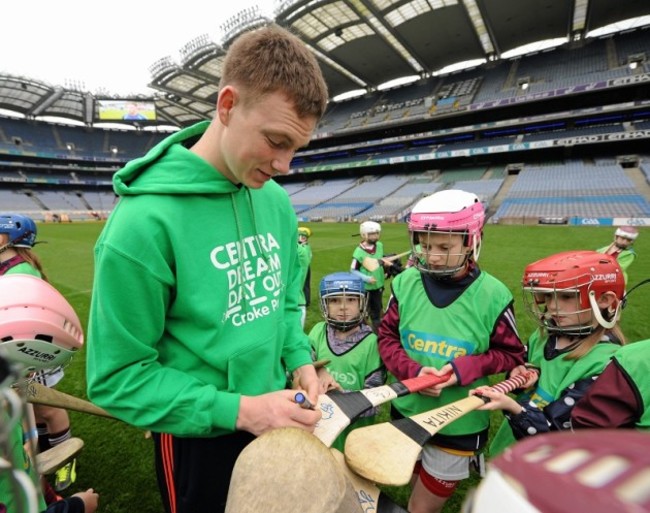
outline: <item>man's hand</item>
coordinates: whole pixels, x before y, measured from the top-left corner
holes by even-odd
[[[303,408],[294,400],[296,392],[291,390],[282,390],[258,396],[241,396],[239,411],[236,423],[236,429],[249,432],[258,436],[272,429],[282,427],[296,427],[313,433],[316,423],[321,419],[321,411]],[[317,393],[314,398],[308,397],[313,404],[317,404]],[[318,387],[318,382],[314,372],[315,386]]]

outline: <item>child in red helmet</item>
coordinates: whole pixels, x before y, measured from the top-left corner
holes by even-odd
[[[513,370],[512,375],[519,374],[530,368],[538,369],[537,374],[526,383],[526,388],[516,399],[485,386],[477,387],[471,394],[480,394],[490,399],[480,410],[503,410],[507,421],[502,423],[490,446],[490,456],[495,456],[519,439],[540,433],[570,428],[570,415],[574,405],[586,392],[614,354],[625,341],[618,322],[625,286],[622,271],[614,257],[593,251],[570,251],[553,255],[532,263],[526,267],[523,278],[524,304],[539,326],[528,340],[527,363]]]

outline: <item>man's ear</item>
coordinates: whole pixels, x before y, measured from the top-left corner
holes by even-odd
[[[226,86],[219,92],[216,107],[219,120],[226,127],[229,123],[232,109],[239,102],[239,95],[237,90],[232,85]]]

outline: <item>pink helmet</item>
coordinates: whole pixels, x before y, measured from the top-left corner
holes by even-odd
[[[25,274],[9,274],[0,277],[0,341],[10,361],[21,364],[27,373],[43,369],[49,369],[69,363],[74,353],[82,347],[84,341],[83,330],[80,320],[71,305],[52,285],[37,277]]]
[[[474,260],[478,260],[485,217],[484,207],[476,195],[466,191],[450,189],[438,192],[423,198],[416,203],[411,212],[408,227],[411,237],[414,254],[418,255],[418,233],[456,233],[465,235],[463,246],[472,248],[472,253]],[[426,265],[419,270],[436,274],[441,273],[425,269]],[[445,274],[451,274],[455,270],[450,268],[448,272],[441,272]]]

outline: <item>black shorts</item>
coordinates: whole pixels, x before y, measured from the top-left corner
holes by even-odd
[[[163,505],[167,513],[199,513],[204,512],[217,513],[224,512],[226,503],[231,475],[236,460],[241,451],[256,437],[248,432],[236,432],[232,434],[211,438],[187,438],[177,437],[167,434],[152,433],[155,446],[155,459],[157,479]]]

